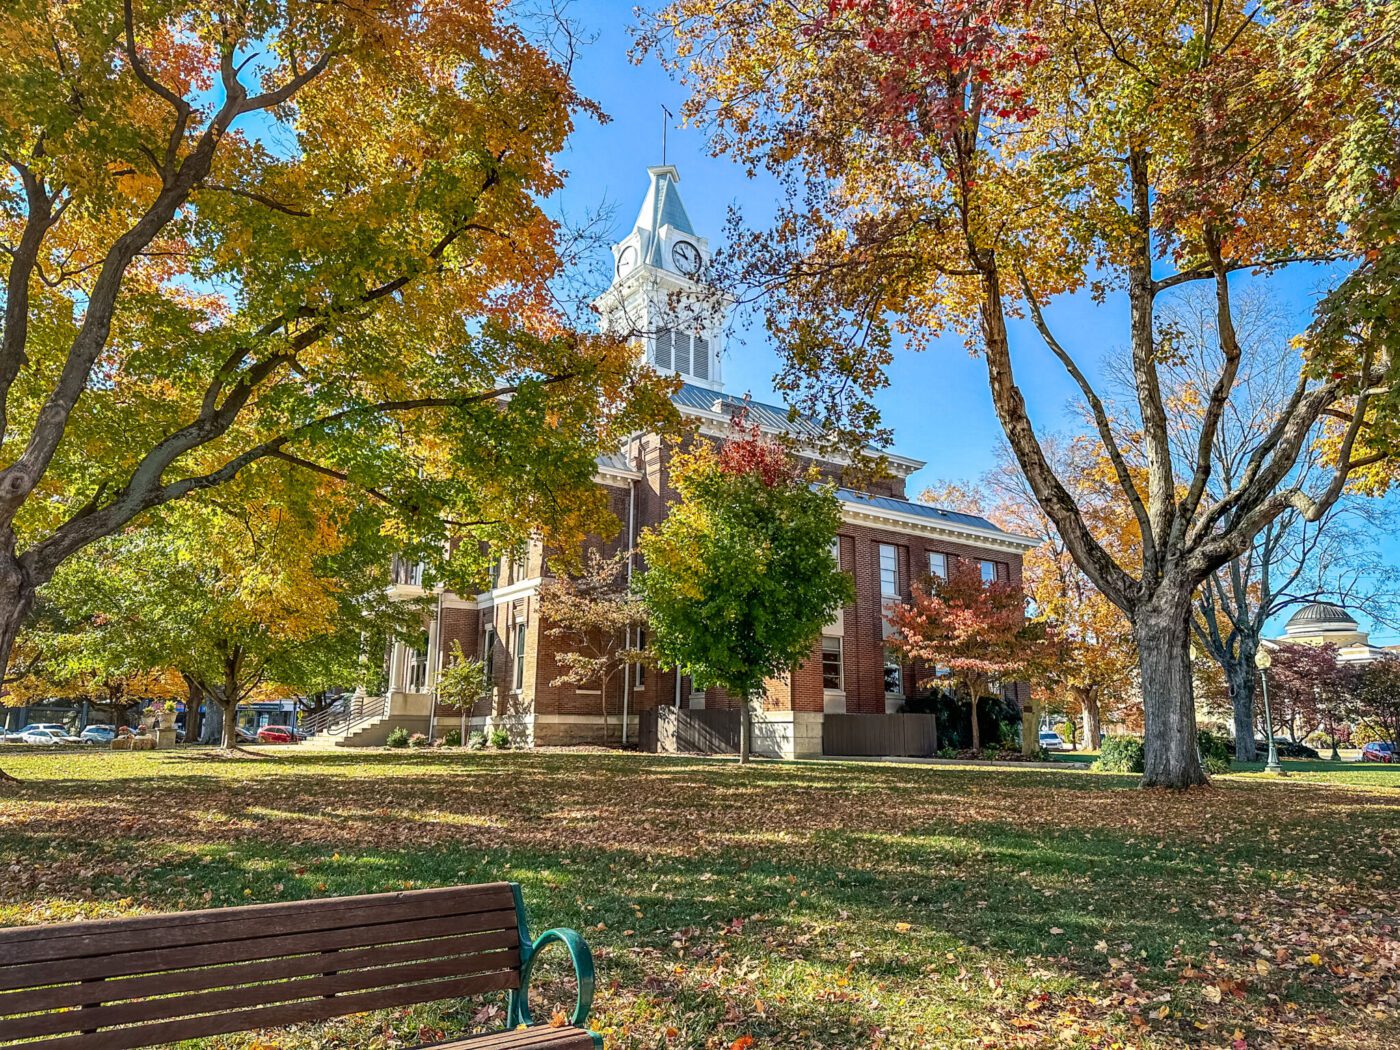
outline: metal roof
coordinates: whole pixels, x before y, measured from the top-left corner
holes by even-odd
[[[814,421],[785,407],[737,397],[686,382],[673,396],[673,402],[679,406],[722,415],[731,416],[747,407],[747,418],[764,429],[784,431],[799,437],[822,438],[822,431]]]
[[[1303,607],[1290,618],[1286,626],[1321,626],[1328,625],[1342,627],[1355,628],[1359,625],[1341,606],[1326,602],[1314,602]]]
[[[946,510],[930,505],[891,497],[874,495],[843,488],[837,490],[838,497],[844,502],[925,518],[938,522],[1010,535],[985,518],[977,515]]]

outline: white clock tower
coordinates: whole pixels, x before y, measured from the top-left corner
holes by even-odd
[[[678,192],[679,174],[673,165],[649,167],[650,184],[632,232],[613,247],[614,273],[611,285],[595,302],[604,331],[635,338],[647,362],[663,373],[679,375],[686,383],[718,391],[723,389],[721,366],[726,303],[703,282],[711,256],[708,240],[695,233]]]

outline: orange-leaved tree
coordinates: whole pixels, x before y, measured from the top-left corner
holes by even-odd
[[[1354,273],[1379,246],[1373,227],[1359,222],[1354,183],[1333,179],[1338,165],[1352,155],[1357,117],[1395,112],[1391,80],[1347,75],[1358,62],[1395,52],[1400,18],[1369,27],[1358,3],[1314,77],[1298,58],[1318,12],[1341,3],[1267,4],[987,0],[673,0],[647,25],[643,43],[661,48],[694,88],[687,114],[713,122],[716,147],[781,174],[792,192],[771,225],[739,239],[735,295],[767,295],[769,326],[786,355],[780,384],[801,403],[868,432],[877,392],[902,335],[916,348],[946,334],[961,335],[985,362],[993,404],[1017,462],[1076,564],[1133,625],[1144,701],[1145,786],[1187,787],[1206,781],[1196,747],[1189,647],[1193,595],[1213,572],[1244,552],[1258,533],[1290,508],[1315,521],[1341,497],[1351,473],[1379,459],[1361,436],[1382,388],[1389,325],[1356,320],[1339,333],[1313,327],[1301,348],[1327,356],[1326,364],[1296,355],[1276,423],[1253,438],[1232,481],[1215,485],[1216,434],[1231,411],[1243,359],[1232,310],[1234,275],[1326,259]],[[1138,559],[1125,562],[1103,544],[1047,452],[1020,385],[1018,367],[1037,348],[1065,368],[1105,449],[1118,501],[1131,511],[1142,539]],[[1160,311],[1179,289],[1198,282],[1210,292],[1219,320],[1193,441],[1173,440],[1160,367],[1170,345]],[[1114,342],[1128,347],[1135,433],[1126,441],[1089,361]],[[1118,306],[1081,334],[1057,327],[1050,302],[1082,293]],[[1334,420],[1332,468],[1302,478],[1294,467]]]
[[[935,577],[926,584],[914,584],[909,602],[892,604],[886,614],[895,633],[889,640],[894,647],[951,678],[971,706],[973,748],[980,751],[980,733],[977,719],[979,702],[999,684],[1006,684],[1044,667],[1053,656],[1045,625],[1026,620],[1024,596],[1019,588],[1007,581],[984,582],[973,564],[959,558],[945,579]]]

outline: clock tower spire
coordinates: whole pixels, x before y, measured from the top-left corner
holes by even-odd
[[[596,302],[604,330],[633,337],[646,361],[661,372],[678,374],[685,382],[718,391],[722,389],[721,368],[725,304],[704,282],[711,254],[708,239],[697,235],[679,194],[680,174],[672,164],[648,167],[649,186],[631,232],[613,247],[614,269],[612,285]]]

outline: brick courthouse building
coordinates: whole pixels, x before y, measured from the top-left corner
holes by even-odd
[[[839,487],[843,522],[834,554],[854,579],[857,599],[826,627],[809,660],[786,680],[770,682],[763,712],[755,714],[755,751],[791,757],[821,753],[822,723],[826,713],[884,714],[896,712],[916,687],[915,670],[886,649],[885,605],[909,596],[911,583],[931,573],[944,574],[955,559],[975,561],[984,577],[1019,582],[1022,556],[1036,541],[1004,532],[985,519],[906,500],[905,479],[924,463],[886,453],[887,475],[856,488]],[[439,734],[462,724],[462,713],[432,706],[432,679],[454,642],[487,662],[495,689],[466,719],[469,731],[505,727],[518,742],[542,745],[603,741],[602,698],[597,690],[551,684],[563,671],[539,613],[539,586],[549,571],[542,548],[535,544],[519,562],[503,564],[493,589],[473,596],[439,592],[423,649],[395,645],[388,656],[389,695],[382,717],[367,721],[344,743],[379,743],[394,725]],[[790,419],[787,409],[728,395],[723,384],[724,315],[696,282],[711,254],[707,240],[695,232],[679,196],[677,170],[667,166],[649,168],[650,185],[633,231],[614,247],[615,278],[597,303],[605,327],[648,334],[639,340],[639,350],[655,368],[684,380],[674,400],[682,415],[703,436],[723,438],[737,412],[766,431],[818,438],[814,426]],[[655,434],[639,434],[615,456],[599,461],[597,481],[607,487],[622,529],[611,547],[633,546],[642,529],[663,519],[671,500],[667,442]],[[633,669],[627,680],[609,683],[610,740],[616,741],[625,716],[627,740],[637,739],[639,715],[665,706],[684,710],[733,708],[735,702],[718,689],[657,669]],[[396,566],[394,591],[405,598],[424,594],[415,566]],[[842,485],[842,467],[830,461],[818,463],[825,474]]]

